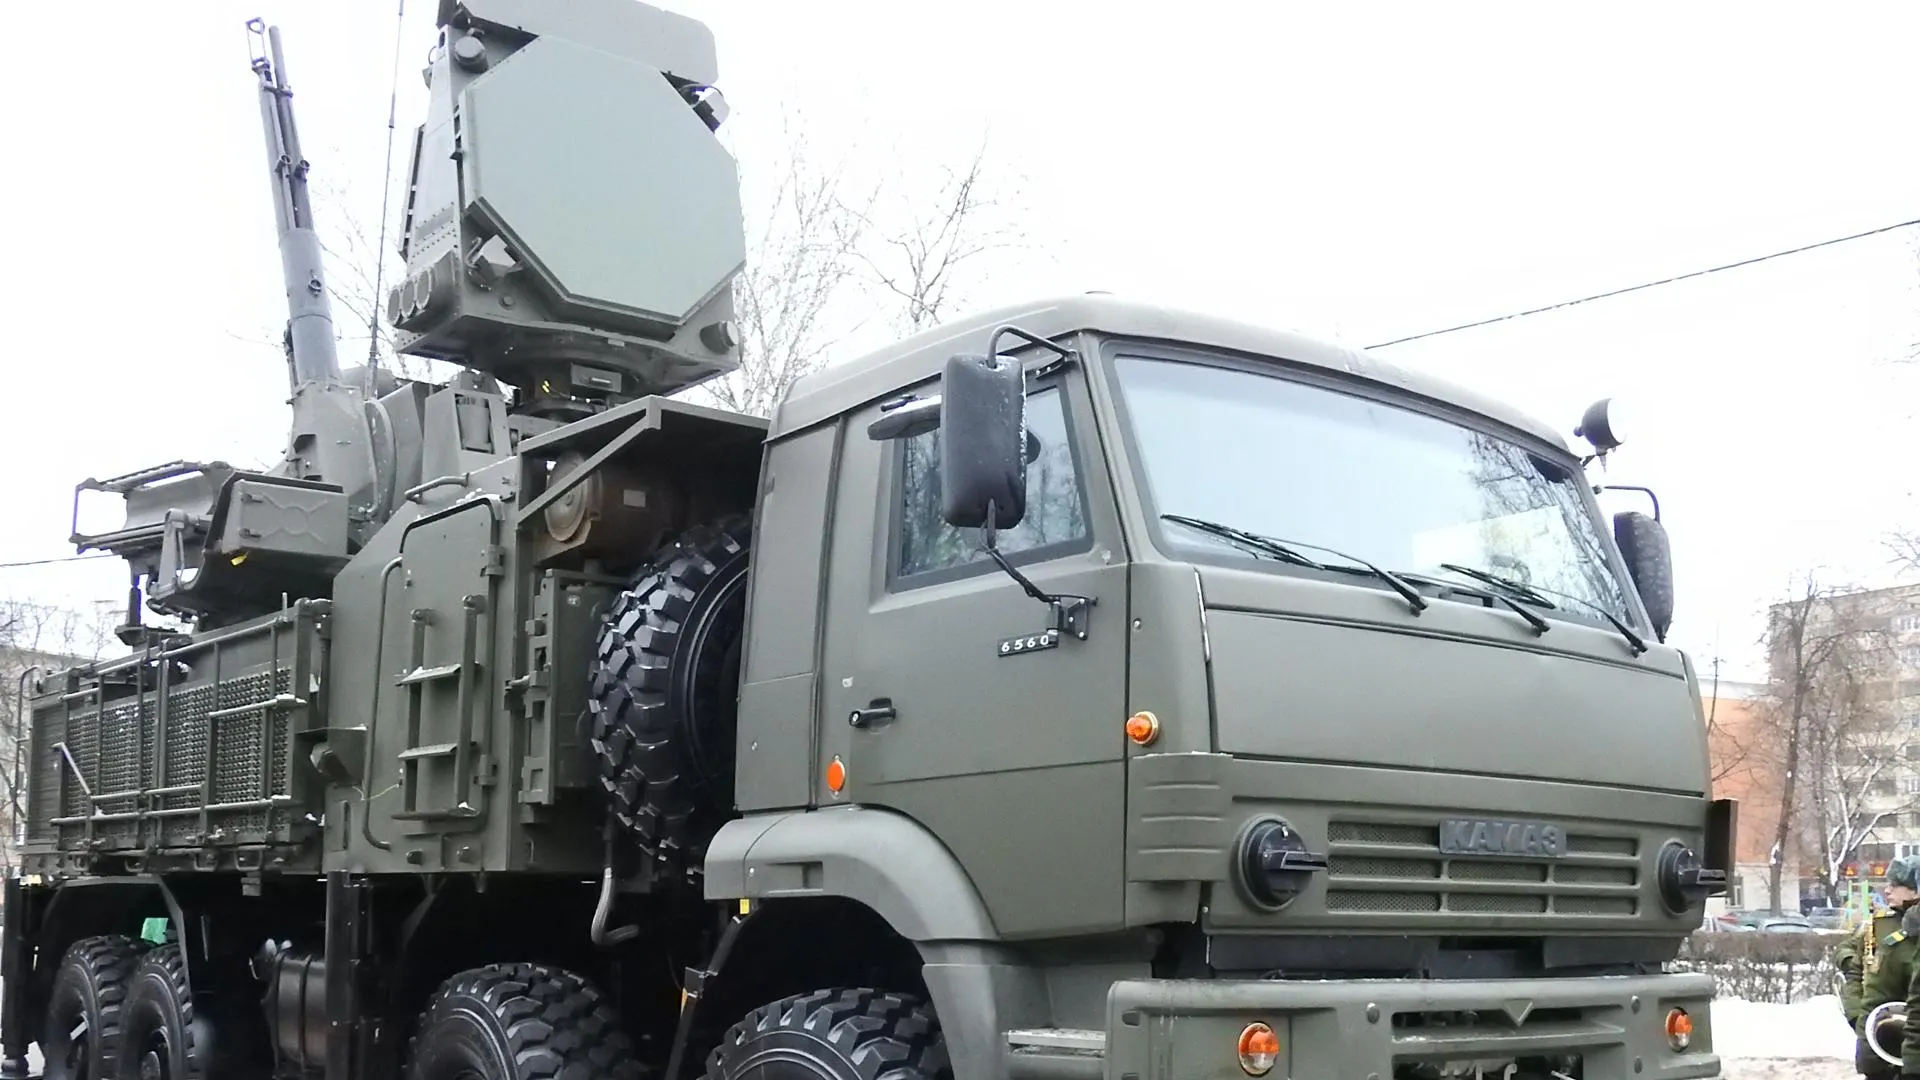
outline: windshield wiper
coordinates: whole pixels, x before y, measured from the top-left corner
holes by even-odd
[[[1161,518],[1234,543],[1243,548],[1290,564],[1324,570],[1329,568],[1277,541],[1217,522],[1175,514],[1161,514]]]
[[[1425,610],[1430,602],[1403,579],[1365,560],[1340,551],[1319,545],[1271,537],[1215,522],[1174,514],[1162,514],[1161,517],[1266,553],[1282,561],[1321,570],[1355,573],[1370,573],[1385,582],[1407,601],[1415,615]],[[1359,565],[1355,566],[1327,565],[1300,554],[1297,547],[1323,551]]]
[[[1550,609],[1556,609],[1555,605],[1527,584],[1471,567],[1450,563],[1439,563],[1443,568],[1507,590],[1515,596],[1526,602]]]
[[[1509,589],[1517,596],[1530,603],[1557,610],[1556,606],[1541,595],[1542,591],[1589,608],[1614,627],[1628,643],[1632,655],[1637,657],[1649,650],[1646,642],[1623,621],[1603,606],[1590,600],[1555,590],[1527,585],[1472,568],[1442,562],[1442,568],[1497,586]],[[1505,597],[1489,593],[1494,597],[1514,606]]]
[[[1401,571],[1402,576],[1409,580],[1433,585],[1455,592],[1501,603],[1522,617],[1537,634],[1544,634],[1551,629],[1551,624],[1535,612],[1522,606],[1510,597],[1490,590],[1467,586],[1430,576]]]

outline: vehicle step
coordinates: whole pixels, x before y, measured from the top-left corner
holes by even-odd
[[[1089,1029],[1037,1028],[1006,1031],[1008,1073],[1012,1080],[1099,1080],[1103,1075],[1107,1033]]]

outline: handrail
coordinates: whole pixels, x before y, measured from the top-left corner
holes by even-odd
[[[10,825],[14,833],[12,839],[16,844],[24,838],[24,817],[26,809],[22,804],[21,789],[24,782],[23,766],[27,750],[28,711],[26,707],[26,686],[29,678],[44,673],[45,668],[35,663],[22,671],[17,682],[16,705],[11,731],[13,758],[9,788]]]

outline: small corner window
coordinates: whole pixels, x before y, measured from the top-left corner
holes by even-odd
[[[1040,443],[1040,455],[1027,468],[1027,502],[1025,516],[1018,526],[998,533],[998,548],[1010,558],[1045,550],[1066,554],[1090,540],[1085,498],[1060,388],[1050,387],[1028,394],[1026,425]],[[989,562],[981,547],[979,531],[957,529],[943,521],[941,507],[939,430],[904,441],[900,462],[901,474],[899,514],[895,550],[897,578],[957,577],[956,569]]]

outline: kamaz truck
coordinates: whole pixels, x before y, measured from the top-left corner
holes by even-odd
[[[741,365],[734,292],[745,242],[712,37],[700,23],[630,0],[441,0],[386,315],[402,350],[453,372],[439,381],[340,364],[279,34],[255,23],[257,76],[290,313],[285,341],[293,422],[282,465],[258,471],[187,459],[79,485],[77,504],[109,499],[114,519],[71,538],[129,566],[126,655],[30,677],[0,957],[0,1076],[78,1080],[816,1077],[828,1080],[1095,1080],[1714,1077],[1709,978],[1666,969],[1729,869],[1735,808],[1711,797],[1695,671],[1665,637],[1673,613],[1668,547],[1656,514],[1602,515],[1589,466],[1620,444],[1601,402],[1575,432],[1591,453],[1502,404],[1356,351],[1265,327],[1097,293],[1038,300],[959,320],[799,379],[764,419],[698,405],[698,388]]]

